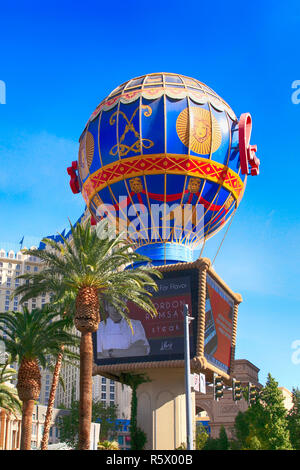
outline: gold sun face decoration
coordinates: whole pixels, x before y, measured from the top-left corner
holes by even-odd
[[[201,180],[199,179],[201,178],[191,177],[188,184],[188,189],[187,187],[188,192],[195,194],[199,192]]]
[[[84,179],[88,176],[90,166],[91,166],[94,154],[94,140],[93,135],[89,132],[87,132],[84,137],[80,144],[79,153],[79,169],[81,178]]]
[[[133,191],[135,193],[139,193],[143,191],[143,187],[141,179],[138,177],[134,177],[136,178],[132,178],[129,182],[131,191]]]
[[[179,115],[176,122],[176,127],[177,133],[182,143],[194,152],[202,155],[206,155],[215,152],[221,144],[222,136],[219,124],[215,117],[207,110],[200,107],[191,107],[189,108],[185,108]]]

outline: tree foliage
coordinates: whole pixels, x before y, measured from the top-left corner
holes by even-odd
[[[0,408],[4,409],[6,412],[11,413],[16,416],[22,413],[22,404],[18,397],[17,391],[15,387],[10,384],[11,380],[16,378],[17,371],[9,366],[10,359],[8,357],[5,363],[0,365]]]
[[[204,447],[207,441],[208,437],[208,435],[202,423],[198,423],[196,429],[196,433],[195,446],[196,450],[202,450]]]
[[[269,373],[266,384],[262,389],[256,402],[243,413],[241,411],[236,417],[234,430],[235,432],[235,440],[234,447],[245,450],[256,450],[260,449],[267,450],[288,450],[292,448],[288,426],[287,411],[284,405],[284,401],[282,393],[278,388],[278,384],[273,377]]]
[[[206,441],[203,447],[203,450],[228,450],[229,448],[229,442],[226,431],[224,427],[225,426],[221,426],[219,433],[219,437],[214,439],[214,438],[209,437]]]
[[[131,450],[143,450],[145,445],[147,441],[147,437],[145,433],[141,428],[137,426],[137,407],[138,403],[137,396],[137,389],[140,384],[150,382],[149,377],[145,374],[138,374],[122,373],[120,376],[121,383],[125,384],[131,387],[132,391],[131,406],[130,433],[131,445]]]
[[[287,417],[288,423],[288,427],[290,434],[290,440],[292,445],[295,450],[300,450],[300,388],[294,388],[292,392],[293,394],[293,408],[289,412]]]
[[[100,422],[100,441],[104,441],[115,437],[117,430],[116,422],[117,416],[117,405],[113,405],[107,406],[106,404],[99,401],[92,401],[92,422]],[[72,400],[71,407],[68,414],[61,416],[57,422],[57,426],[60,431],[60,440],[66,443],[74,449],[78,448],[79,413],[79,401],[75,400]]]

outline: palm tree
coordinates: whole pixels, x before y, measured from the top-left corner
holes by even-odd
[[[16,388],[9,384],[13,378],[14,379],[17,373],[16,370],[8,366],[11,359],[7,358],[6,362],[0,365],[0,408],[6,411],[15,415],[16,416],[19,412],[21,415],[22,405],[18,397]]]
[[[132,245],[125,241],[122,233],[116,237],[105,218],[97,224],[97,230],[92,230],[89,223],[84,226],[78,224],[74,228],[71,224],[72,239],[70,243],[61,235],[62,243],[47,239],[42,240],[49,248],[45,250],[34,249],[26,250],[25,254],[37,257],[43,262],[43,270],[38,273],[29,273],[18,276],[26,282],[15,290],[14,295],[21,295],[23,302],[44,292],[53,292],[55,300],[64,302],[65,298],[71,295],[75,296],[74,324],[81,334],[80,347],[80,379],[79,448],[88,450],[90,441],[90,431],[92,408],[92,374],[93,358],[92,333],[97,331],[100,320],[100,312],[103,308],[104,301],[111,302],[131,326],[128,316],[127,300],[137,304],[147,312],[154,316],[157,312],[151,300],[150,290],[156,290],[157,286],[153,276],[162,277],[156,269],[141,264],[151,260],[134,252]],[[133,267],[136,263],[140,264],[134,269],[127,269]]]
[[[47,450],[48,448],[49,435],[56,393],[59,382],[61,378],[60,374],[62,365],[69,362],[73,365],[78,366],[79,355],[74,352],[65,349],[65,345],[61,345],[60,350],[57,356],[52,375],[52,382],[48,401],[47,408],[44,425],[43,435],[41,443],[41,450]],[[74,359],[72,360],[68,359]]]
[[[99,450],[120,450],[118,442],[114,441],[111,441],[105,440],[98,443],[97,448]]]
[[[43,309],[35,309],[31,312],[25,307],[22,312],[10,312],[0,313],[0,331],[6,334],[3,340],[7,351],[11,356],[12,362],[18,361],[19,367],[17,381],[17,389],[19,398],[22,402],[22,417],[21,450],[29,450],[31,446],[32,418],[34,403],[39,397],[41,386],[41,378],[40,367],[46,367],[47,363],[47,355],[58,355],[61,344],[69,345],[73,345],[75,340],[74,336],[64,330],[65,324],[65,320],[57,319],[57,312],[52,310],[47,304]]]

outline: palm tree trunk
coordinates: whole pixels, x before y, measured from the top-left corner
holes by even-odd
[[[92,375],[93,357],[92,332],[82,332],[80,346],[80,394],[79,417],[79,450],[90,450],[90,432],[92,417]]]
[[[31,450],[32,421],[32,416],[34,404],[39,397],[41,386],[41,376],[38,363],[36,359],[28,359],[23,356],[19,369],[17,387],[19,397],[23,404],[22,409],[22,420],[21,443],[20,450]]]
[[[47,450],[48,448],[49,434],[54,405],[56,392],[59,380],[59,377],[62,363],[64,347],[62,344],[61,351],[58,355],[53,374],[52,381],[51,389],[49,397],[46,415],[45,419],[43,437],[41,443],[41,450]]]
[[[23,402],[22,415],[22,425],[21,444],[20,449],[23,450],[30,450],[31,448],[32,425],[32,417],[34,405],[34,401],[35,400],[31,399]]]

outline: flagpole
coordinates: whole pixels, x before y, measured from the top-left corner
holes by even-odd
[[[24,235],[19,243],[20,245],[20,250],[21,252],[22,248],[24,240]]]
[[[189,311],[188,306],[186,303],[184,306],[184,332],[185,346],[184,350],[185,368],[185,377],[186,411],[186,422],[187,444],[187,450],[193,450],[193,431],[192,426],[191,403],[192,399],[191,398],[191,385],[190,362],[190,352],[189,329],[189,322],[194,319],[189,316]]]

